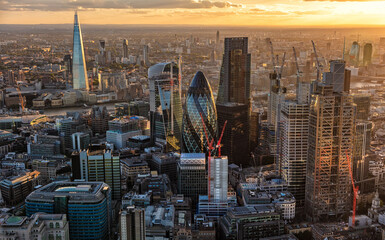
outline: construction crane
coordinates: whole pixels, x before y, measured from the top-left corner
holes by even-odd
[[[275,65],[276,67],[275,58],[275,57],[273,49],[273,45],[271,41],[269,41],[270,48],[272,61],[273,69],[274,73],[276,72]]]
[[[355,186],[354,180],[353,177],[353,173],[352,171],[350,158],[346,151],[346,157],[348,161],[349,171],[352,185],[353,191],[353,201],[352,218],[352,226],[356,225],[355,224],[356,206],[356,200],[358,195],[359,187],[360,186]]]
[[[226,120],[223,127],[221,134],[216,146],[218,149],[218,157],[221,158],[221,141],[223,137],[224,131],[226,127],[227,123],[227,120]]]
[[[208,166],[208,199],[210,202],[211,191],[210,187],[211,179],[211,165],[210,160],[211,156],[211,152],[214,148],[213,145],[214,141],[214,137],[210,142],[206,129],[205,124],[202,113],[200,113],[202,123],[208,147],[208,153],[209,157]],[[223,137],[224,131],[226,127],[227,123],[227,120],[226,120],[222,129],[222,131],[219,139],[216,145],[215,144],[215,148],[218,148],[218,157],[221,158],[221,141]]]
[[[277,76],[277,85],[280,86],[280,79],[281,81],[284,66],[286,54],[286,52],[284,52],[282,60],[282,63],[279,71],[280,71],[278,75]],[[278,61],[278,58],[277,59]]]
[[[318,59],[318,57],[315,45],[313,40],[311,40],[313,47],[313,48],[315,55],[316,62],[317,66],[316,65],[317,71],[317,82],[319,82],[320,78],[320,74],[323,67],[320,63]]]
[[[298,62],[296,52],[295,47],[293,47],[293,52],[296,66],[297,72],[297,87],[299,84],[299,80],[302,74],[302,72],[300,71]]]

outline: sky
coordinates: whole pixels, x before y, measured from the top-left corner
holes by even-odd
[[[354,0],[350,1],[340,0],[322,0],[318,1],[308,0],[231,0],[227,1],[221,0],[0,0],[0,24],[58,24],[73,23],[73,10],[78,10],[79,17],[81,24],[179,24],[225,26],[260,26],[264,27],[275,26],[316,26],[320,27],[337,26],[385,26],[385,1],[365,0]]]

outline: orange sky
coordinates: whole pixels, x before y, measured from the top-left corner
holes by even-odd
[[[307,26],[354,25],[385,25],[385,1],[346,1],[340,0],[334,1],[274,0],[236,0],[230,1],[210,0],[0,0],[0,24],[38,24],[45,23],[56,24],[73,22],[73,10],[79,9],[79,16],[82,24],[165,24],[234,25],[265,26]]]

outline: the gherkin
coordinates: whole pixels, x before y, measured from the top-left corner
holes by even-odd
[[[217,114],[216,107],[211,88],[209,83],[204,74],[200,71],[198,71],[191,82],[186,100],[185,109],[183,117],[183,151],[186,153],[197,153],[206,152],[208,146],[202,122],[202,118],[203,118],[209,140],[214,139],[214,146],[217,139]]]

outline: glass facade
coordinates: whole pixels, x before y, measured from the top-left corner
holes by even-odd
[[[208,81],[202,72],[198,71],[194,77],[189,88],[185,106],[185,111],[183,117],[183,151],[186,153],[197,153],[206,152],[207,146],[207,141],[202,123],[201,115],[202,115],[207,133],[210,140],[214,138],[214,145],[217,139],[217,116],[216,107],[210,85]]]
[[[159,63],[150,67],[148,71],[150,94],[150,113],[151,135],[151,141],[162,140],[167,142],[168,146],[175,150],[179,150],[180,148],[182,124],[182,110],[180,90],[178,78],[178,72],[179,74],[178,66],[174,63]],[[171,74],[171,64],[172,64],[172,71],[173,81],[170,80]]]
[[[87,74],[84,51],[82,37],[80,24],[78,20],[78,16],[76,11],[75,13],[74,20],[73,44],[72,69],[73,83],[73,88],[76,89],[84,89],[88,90],[89,89],[87,76]]]
[[[43,187],[35,191],[28,196],[25,202],[26,214],[30,216],[36,213],[41,212],[52,214],[66,214],[69,221],[70,239],[79,240],[89,239],[100,240],[109,239],[111,226],[111,190],[107,184],[100,182],[54,182]]]

